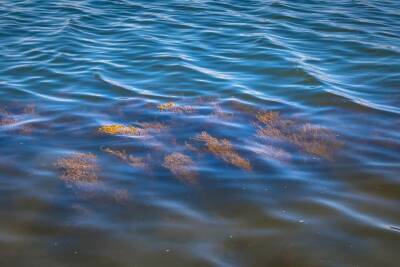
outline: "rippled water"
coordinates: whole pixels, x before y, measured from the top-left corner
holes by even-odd
[[[321,1],[202,1],[139,1],[133,0],[77,1],[1,0],[0,9],[0,266],[399,266],[400,239],[400,4],[397,0]]]

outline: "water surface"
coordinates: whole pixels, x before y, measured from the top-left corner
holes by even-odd
[[[394,0],[334,1],[207,1],[65,0],[59,1],[1,0],[0,8],[0,266],[361,266],[399,266],[400,258],[400,3]]]

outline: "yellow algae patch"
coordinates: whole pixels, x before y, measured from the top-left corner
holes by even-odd
[[[176,107],[177,106],[176,103],[172,102],[166,102],[168,103],[161,104],[156,107],[161,111],[170,111]]]
[[[192,159],[188,156],[184,155],[185,154],[175,152],[165,157],[163,166],[170,170],[177,178],[183,181],[192,183],[196,182],[197,174],[194,170],[194,163]]]
[[[194,112],[194,108],[191,106],[178,106],[176,103],[172,102],[166,102],[168,103],[161,104],[156,107],[160,110],[159,111],[181,113],[192,113]]]
[[[138,135],[140,129],[137,128],[132,126],[127,126],[119,124],[113,124],[111,125],[104,125],[100,127],[99,127],[97,131],[104,134],[113,135],[129,135],[131,136]]]
[[[197,136],[197,139],[205,143],[208,151],[216,156],[221,159],[237,167],[247,170],[251,170],[252,166],[248,160],[240,156],[234,149],[231,142],[226,139],[218,139],[210,135],[206,132],[203,132]]]
[[[89,183],[94,183],[98,182],[98,177],[97,175],[100,168],[97,163],[97,159],[96,155],[89,153],[75,153],[67,157],[60,159],[56,162],[56,166],[61,169],[62,169],[63,173],[61,177],[62,180],[68,183],[76,183],[80,182]]]
[[[112,155],[134,167],[139,168],[143,168],[143,169],[147,167],[147,165],[143,157],[134,157],[130,155],[128,155],[125,151],[121,150],[117,150],[109,148],[104,148],[103,151]]]

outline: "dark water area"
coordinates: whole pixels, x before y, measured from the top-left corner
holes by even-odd
[[[0,266],[307,266],[400,266],[400,2],[395,0],[323,1],[201,1],[152,1],[118,0],[96,1],[0,0]]]

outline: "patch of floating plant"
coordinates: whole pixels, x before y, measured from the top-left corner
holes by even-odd
[[[185,106],[179,105],[174,102],[166,102],[168,103],[159,104],[157,107],[159,111],[164,112],[183,113],[194,113],[195,111],[194,107],[192,106]]]
[[[60,179],[68,185],[70,185],[79,196],[84,199],[92,199],[96,197],[101,193],[102,199],[107,200],[103,197],[108,196],[112,200],[120,204],[128,200],[128,192],[124,189],[116,189],[110,188],[100,181],[99,176],[100,168],[97,160],[97,156],[91,153],[72,153],[71,155],[58,159],[54,165],[62,171]]]
[[[188,156],[181,153],[175,152],[166,156],[165,155],[163,166],[171,171],[172,174],[180,180],[186,182],[191,183],[195,183],[197,178],[197,174],[195,170],[195,165],[192,159]]]
[[[119,135],[132,136],[136,136],[140,135],[140,129],[136,127],[132,126],[128,126],[120,124],[110,124],[108,125],[104,125],[98,128],[97,131],[100,133],[110,135]]]
[[[308,123],[302,123],[290,120],[283,119],[278,112],[259,112],[256,116],[257,121],[262,125],[258,126],[257,135],[260,137],[292,144],[309,154],[326,159],[331,160],[335,151],[341,146],[341,142],[337,141],[335,134],[330,130]]]
[[[100,169],[97,160],[97,156],[93,154],[89,153],[74,153],[68,156],[57,160],[56,165],[63,173],[61,178],[64,182],[72,184],[79,183],[98,183],[98,173]]]
[[[232,144],[229,140],[225,139],[219,139],[214,137],[210,135],[206,132],[203,132],[196,136],[196,139],[204,143],[208,152],[214,154],[218,158],[228,163],[245,170],[251,170],[252,167],[249,161],[241,156],[238,152],[235,151]]]
[[[135,157],[126,153],[124,150],[119,150],[108,148],[104,148],[103,151],[109,154],[114,156],[120,160],[126,163],[135,168],[145,169],[148,167],[146,162],[144,158],[142,157]]]

